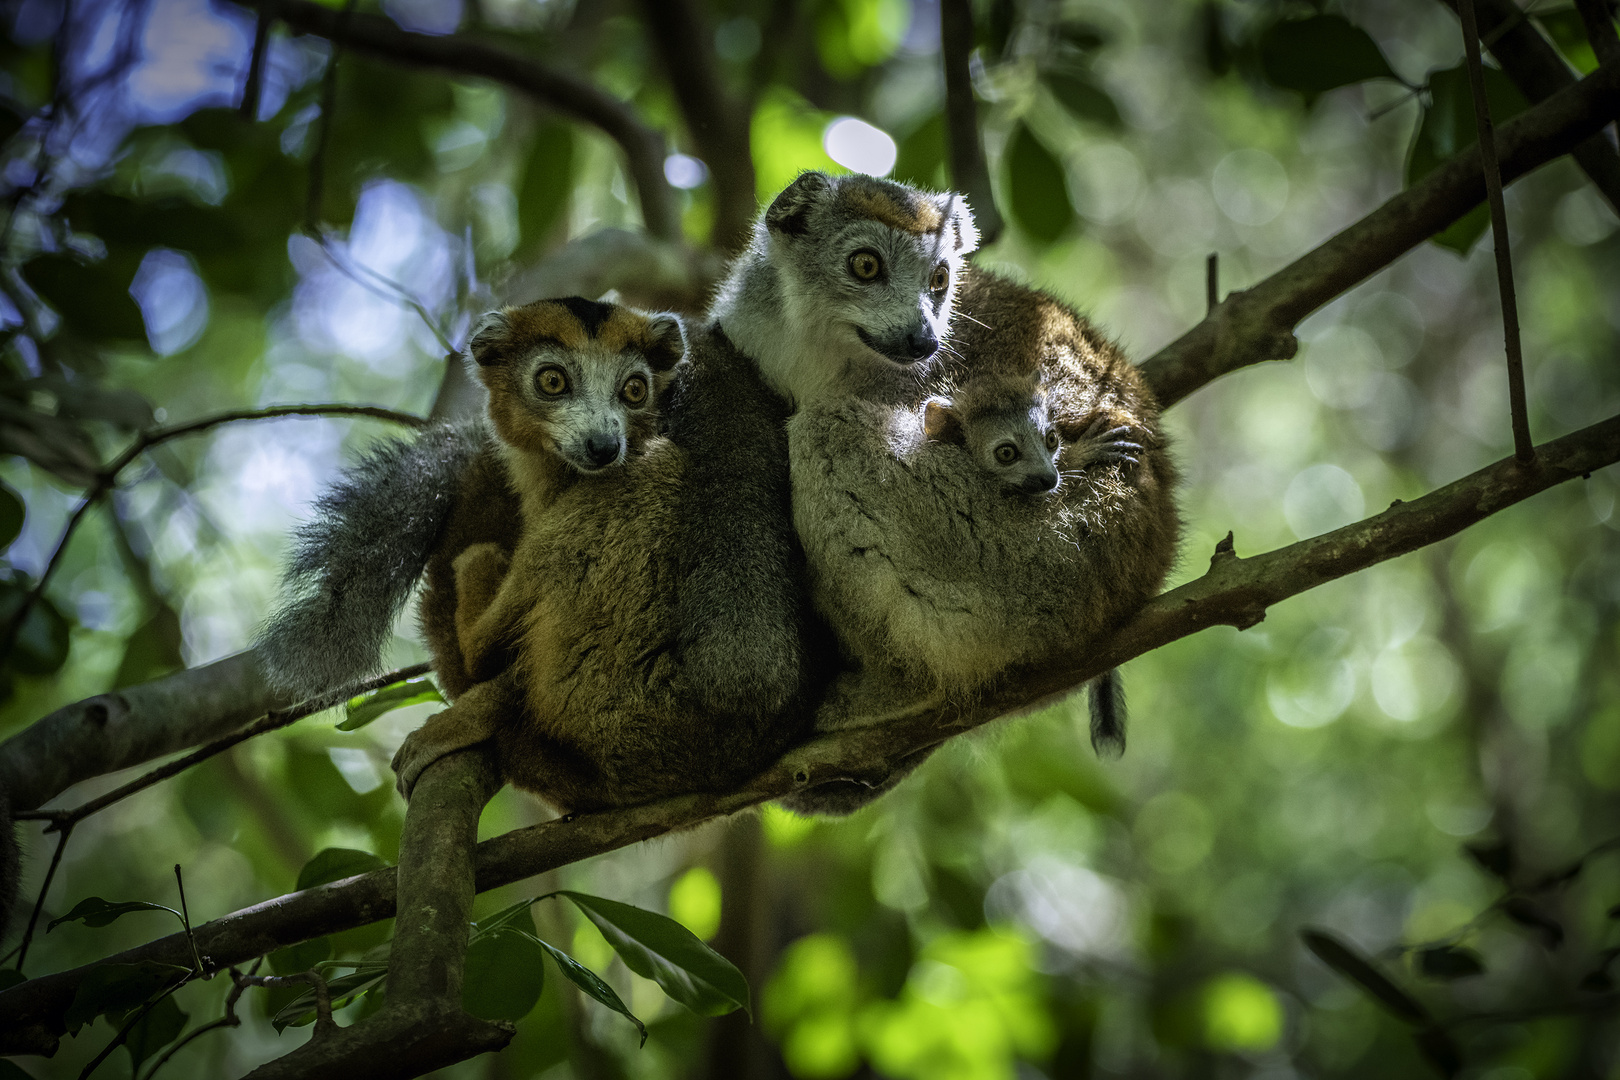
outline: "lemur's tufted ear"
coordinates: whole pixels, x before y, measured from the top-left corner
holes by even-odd
[[[961,445],[965,440],[965,433],[958,415],[949,402],[940,398],[931,398],[924,405],[924,435],[931,440]]]
[[[975,250],[979,243],[979,233],[971,210],[964,196],[954,193],[948,193],[940,197],[942,201],[941,211],[946,220],[944,228],[946,241],[952,245],[954,255],[965,255]]]
[[[685,335],[682,323],[676,315],[664,313],[650,316],[648,323],[648,342],[646,348],[646,357],[656,372],[667,372],[680,362],[686,351]]]
[[[499,363],[506,359],[506,346],[510,343],[512,329],[510,321],[504,311],[491,311],[483,317],[469,342],[469,351],[475,362],[482,366]]]
[[[809,229],[809,212],[815,201],[827,193],[832,187],[832,179],[823,173],[810,171],[803,173],[773,200],[765,214],[765,222],[769,230],[792,236],[804,235]]]

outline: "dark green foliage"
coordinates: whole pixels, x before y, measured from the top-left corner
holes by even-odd
[[[1428,81],[1429,103],[1425,109],[1408,155],[1406,177],[1408,185],[1414,184],[1455,155],[1477,145],[1477,127],[1472,96],[1466,66],[1431,73]],[[1521,93],[1500,70],[1486,66],[1483,71],[1488,104],[1493,124],[1499,125],[1528,106]],[[1434,238],[1435,243],[1464,255],[1489,227],[1489,210],[1483,203]]]
[[[700,1015],[719,1016],[740,1008],[751,1011],[749,989],[745,978],[738,969],[673,919],[625,904],[566,890],[559,894],[570,900],[588,917],[632,971],[655,982],[672,998]]]
[[[339,730],[352,731],[362,728],[389,712],[399,708],[432,702],[444,703],[444,699],[430,678],[424,676],[399,682],[349,701],[345,706],[345,718],[337,726]]]
[[[69,254],[43,254],[32,259],[21,269],[24,279],[64,320],[73,333],[98,342],[133,342],[144,340],[145,328],[140,309],[128,292],[141,258],[129,252],[111,252],[107,260],[92,262]]]
[[[540,124],[534,134],[528,159],[517,194],[521,250],[528,252],[538,251],[567,209],[574,185],[575,135],[568,124],[553,120]]]
[[[53,920],[47,925],[47,932],[66,922],[81,922],[88,927],[95,928],[106,926],[128,913],[140,911],[165,911],[180,919],[180,912],[165,906],[141,901],[110,902],[97,897],[90,897],[78,903],[69,913]]]
[[[1009,140],[1005,156],[1005,186],[1008,208],[1013,219],[1032,239],[1046,244],[1059,239],[1073,224],[1075,215],[1069,198],[1064,167],[1028,127],[1020,123]]]
[[[160,601],[153,613],[129,638],[122,659],[113,679],[113,689],[118,689],[152,680],[184,667],[182,652],[183,636],[179,614],[168,603]]]
[[[485,1019],[515,1021],[528,1014],[538,1001],[544,986],[546,948],[533,935],[512,929],[503,929],[474,937],[468,948],[462,998],[463,1007],[471,1014]]]
[[[62,668],[67,659],[70,641],[70,623],[48,597],[41,596],[33,602],[18,633],[14,646],[4,660],[5,669],[24,675],[40,676],[53,674]],[[21,575],[14,572],[0,579],[0,626],[6,626],[21,607],[32,588],[32,583]]]
[[[310,970],[317,964],[332,957],[332,944],[330,938],[320,937],[269,953],[265,960],[276,975],[290,975]]]
[[[20,496],[8,486],[0,483],[0,552],[10,545],[20,533],[25,519],[25,506]]]
[[[898,181],[934,188],[943,186],[947,151],[944,113],[935,113],[898,142],[897,160],[892,176]]]
[[[108,964],[93,969],[80,983],[73,1000],[64,1015],[64,1022],[71,1033],[75,1031],[102,1015],[122,1016],[146,1003],[156,995],[178,985],[190,969],[149,961],[132,964]]]
[[[295,889],[304,890],[384,867],[384,861],[373,854],[358,850],[339,848],[327,848],[316,854],[300,871]]]
[[[186,1026],[187,1016],[176,1003],[173,996],[169,995],[158,1000],[130,1030],[125,1042],[125,1047],[131,1059],[131,1068],[137,1072],[143,1063],[178,1038]]]
[[[1377,44],[1366,32],[1339,15],[1319,15],[1300,19],[1285,19],[1272,24],[1261,33],[1258,43],[1260,65],[1265,77],[1276,86],[1300,92],[1311,98],[1329,90],[1375,78],[1397,78]]]
[[[1483,974],[1485,970],[1483,963],[1478,954],[1470,949],[1453,946],[1439,946],[1420,950],[1417,955],[1419,972],[1427,977],[1445,980],[1450,980]]]
[[[1043,78],[1057,100],[1079,119],[1100,125],[1111,130],[1120,130],[1124,124],[1117,105],[1109,94],[1101,88],[1087,71],[1073,66],[1046,71]]]
[[[646,1027],[627,1007],[612,988],[597,975],[561,951],[542,940],[538,943],[555,961],[561,974],[594,1000],[632,1021],[640,1031],[641,1043],[645,1044],[648,1032]]]

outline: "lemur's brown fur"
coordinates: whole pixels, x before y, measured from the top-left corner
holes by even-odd
[[[567,814],[630,804],[678,792],[729,789],[769,763],[794,733],[775,716],[728,716],[701,707],[678,658],[680,555],[674,543],[688,454],[658,433],[658,396],[673,376],[683,348],[648,317],[624,308],[596,305],[612,313],[593,326],[554,301],[506,311],[502,321],[473,341],[498,446],[466,473],[448,531],[430,565],[421,618],[441,679],[455,703],[410,737],[396,762],[405,791],[421,768],[445,753],[491,738],[502,775]],[[532,392],[537,356],[564,357],[585,380],[593,368],[626,369],[626,357],[644,357],[650,381],[644,406],[627,411],[623,462],[584,473],[558,448],[570,422]]]

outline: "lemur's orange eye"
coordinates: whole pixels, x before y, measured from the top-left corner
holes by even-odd
[[[945,263],[941,263],[934,268],[930,278],[929,285],[930,290],[936,293],[945,291],[950,283],[950,272],[948,267]]]
[[[541,393],[550,396],[558,396],[568,391],[568,380],[566,374],[559,367],[545,367],[539,371],[536,377],[536,384]]]
[[[1054,451],[1058,449],[1060,442],[1060,438],[1058,434],[1055,430],[1049,430],[1046,435],[1045,440],[1046,447],[1050,451]]]
[[[852,254],[849,258],[848,264],[850,272],[860,281],[872,281],[878,277],[882,269],[882,261],[876,253],[865,248]]]
[[[631,406],[639,406],[646,401],[648,393],[647,382],[640,376],[632,376],[624,385],[621,394],[624,401]]]
[[[1016,446],[1009,442],[997,446],[994,452],[996,461],[1003,465],[1010,465],[1017,461],[1020,455]]]

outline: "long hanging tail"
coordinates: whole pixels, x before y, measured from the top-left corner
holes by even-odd
[[[1125,752],[1127,715],[1123,686],[1117,669],[1110,669],[1088,682],[1091,725],[1091,742],[1095,753],[1101,758],[1118,758]]]
[[[280,607],[262,629],[256,647],[267,678],[279,690],[309,695],[331,690],[376,673],[394,623],[426,565],[449,517],[461,476],[486,442],[485,428],[478,421],[429,428],[413,441],[386,443],[370,451],[318,499],[312,518],[298,529],[283,579]]]

